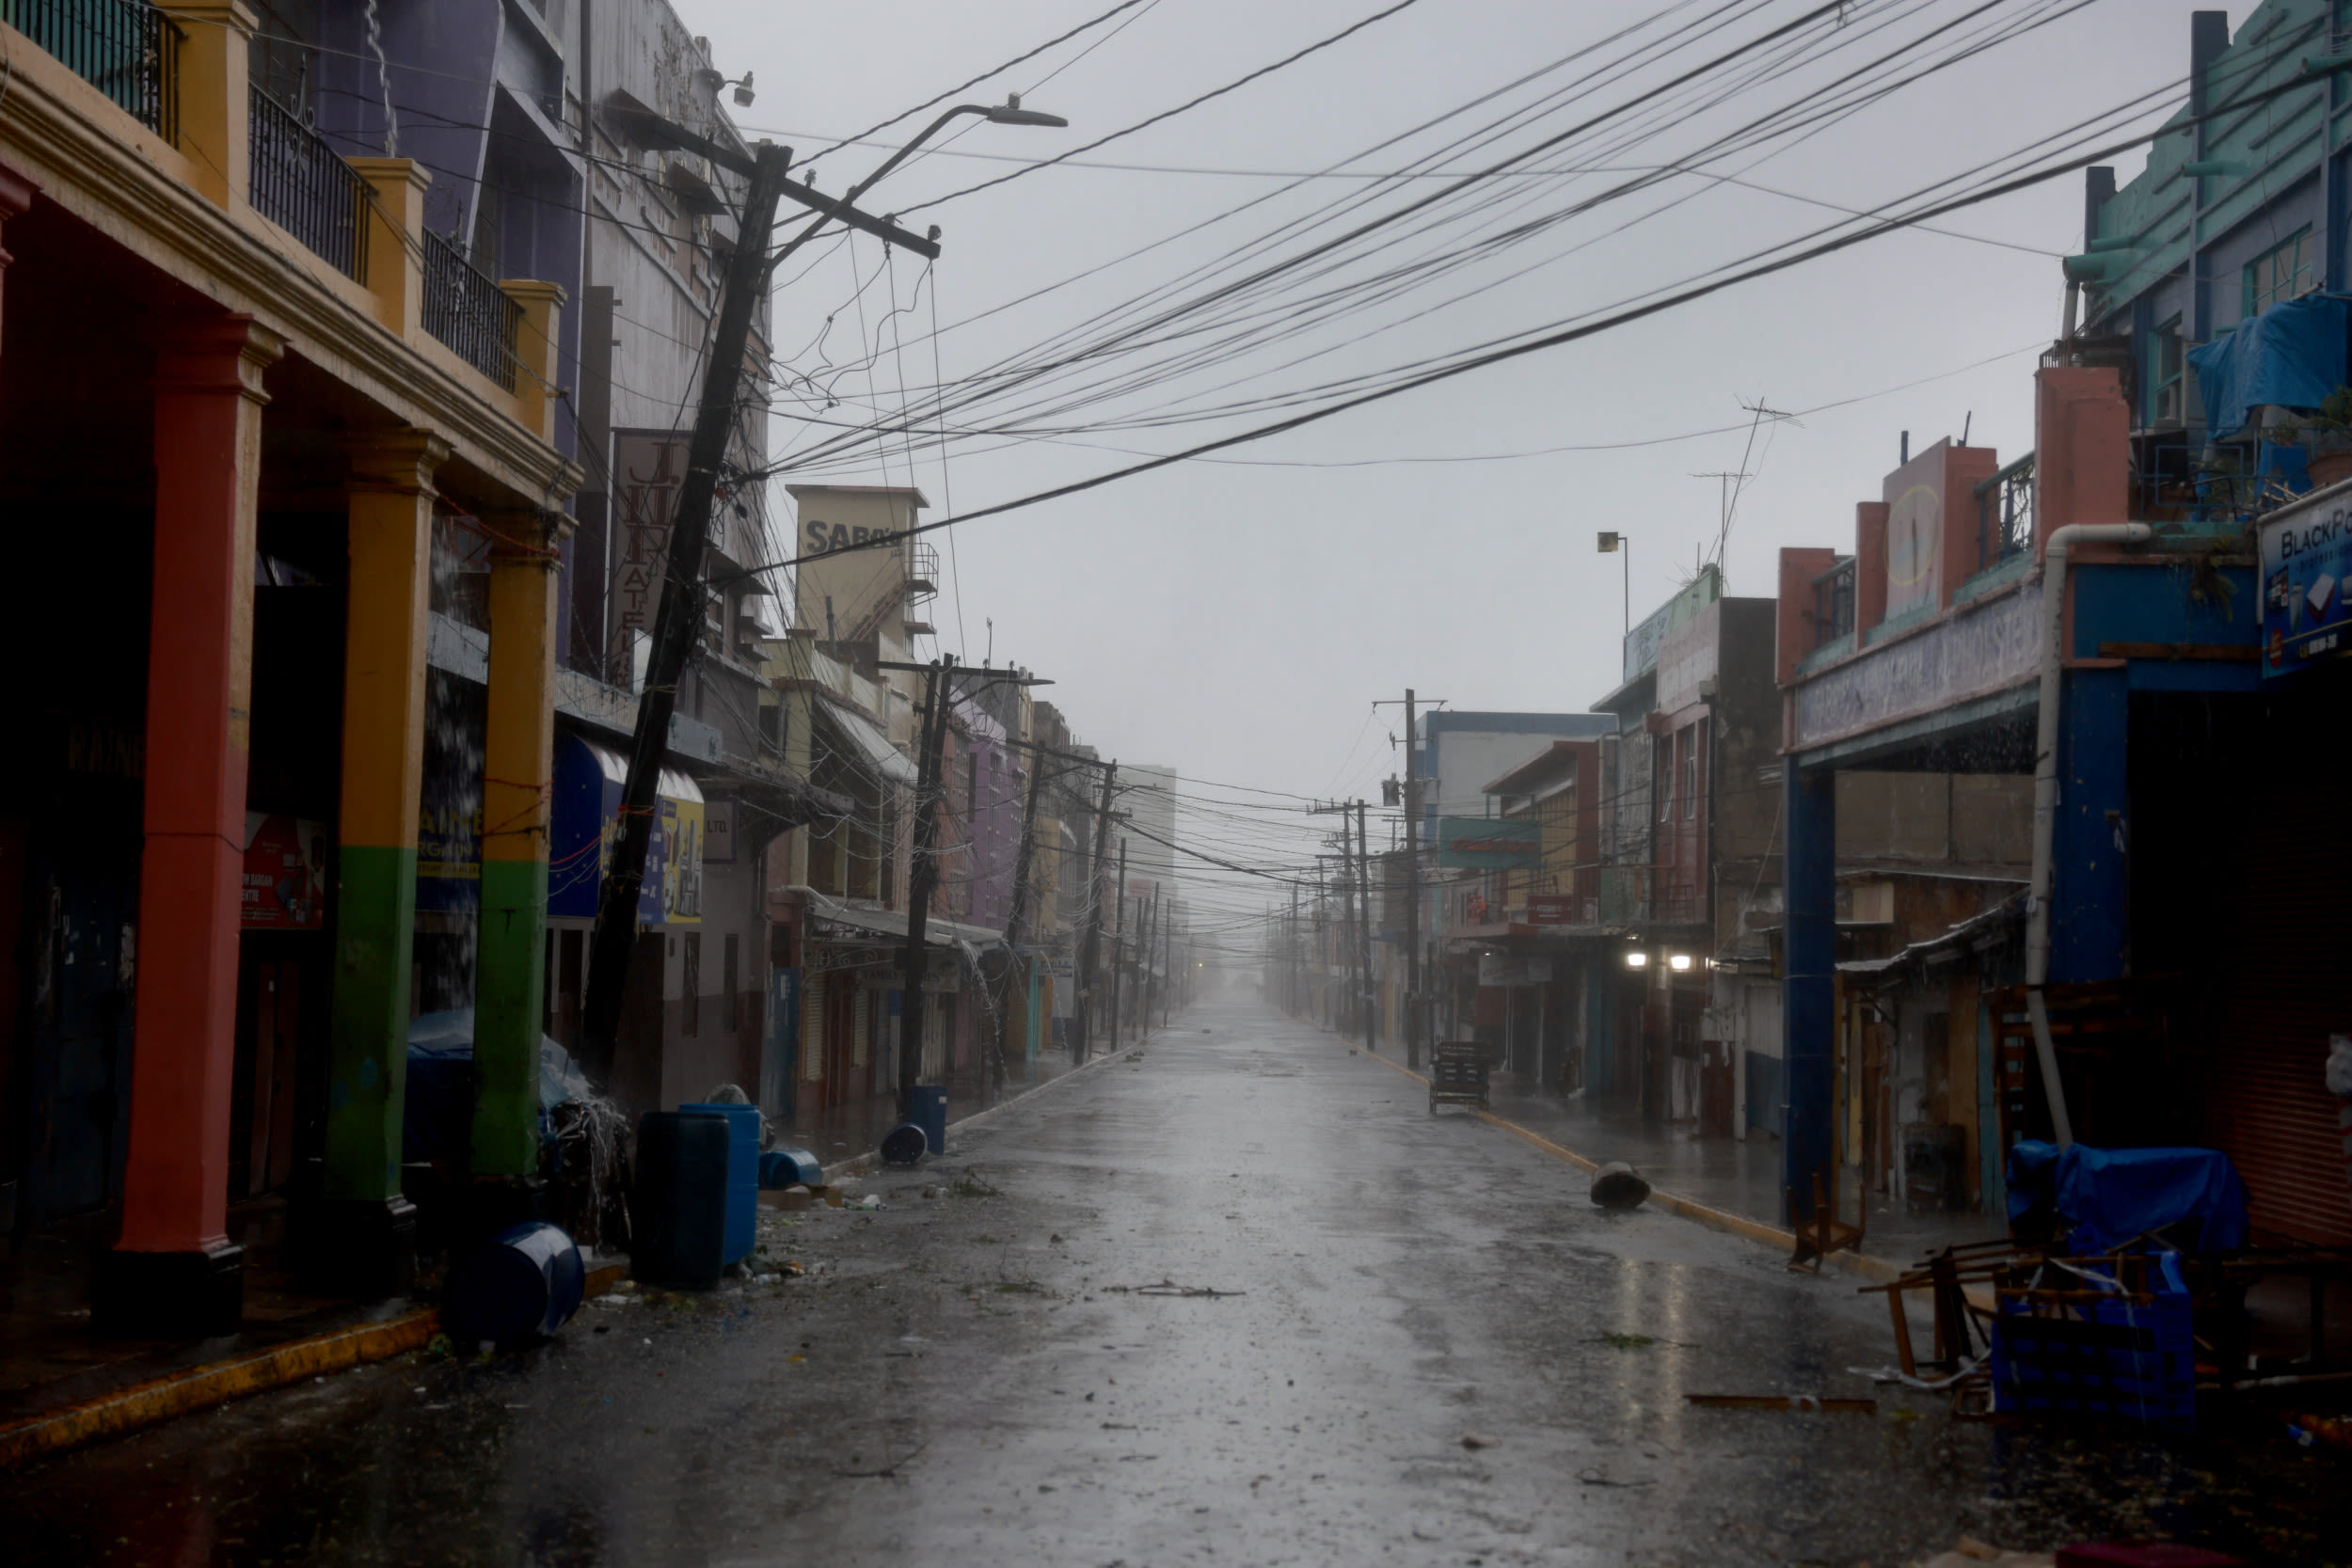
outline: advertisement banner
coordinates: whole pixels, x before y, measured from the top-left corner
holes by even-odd
[[[1532,821],[1505,821],[1497,819],[1447,817],[1439,819],[1438,863],[1442,867],[1468,869],[1522,869],[1534,865],[1542,850],[1539,826]]]
[[[330,845],[323,824],[284,815],[247,813],[241,892],[240,927],[245,929],[322,929]]]
[[[662,798],[659,801],[659,832],[654,843],[662,851],[661,918],[666,924],[696,924],[700,922],[705,804],[701,801]],[[647,882],[653,881],[649,864]]]
[[[2262,633],[2262,672],[2265,676],[2282,674],[2340,653],[2347,646],[2346,578],[2352,576],[2352,504],[2339,499],[2323,505],[2289,511],[2263,525],[2259,535]]]

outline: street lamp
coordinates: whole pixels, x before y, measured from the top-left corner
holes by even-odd
[[[1625,954],[1625,961],[1628,968],[1635,970],[1645,969],[1649,957],[1645,950],[1631,949]]]
[[[1669,956],[1669,968],[1676,973],[1684,973],[1692,969],[1692,956],[1686,953],[1676,953]]]
[[[1018,94],[1009,94],[1004,105],[961,104],[946,110],[870,174],[849,189],[836,206],[850,207],[861,195],[901,164],[951,120],[962,116],[977,116],[997,124],[1067,128],[1069,122],[1060,117],[1023,108]],[[829,214],[821,214],[768,262],[771,273],[822,227]],[[809,180],[804,170],[803,182]]]
[[[1623,559],[1624,571],[1625,629],[1629,637],[1630,628],[1629,568],[1629,540],[1622,533],[1614,531],[1599,531],[1597,535],[1597,552],[1602,553],[1620,553]]]

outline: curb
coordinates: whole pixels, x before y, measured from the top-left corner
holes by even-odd
[[[1794,1253],[1797,1241],[1792,1231],[1652,1187],[1647,1202],[1683,1218],[1765,1245]],[[1598,1164],[1489,1110],[1480,1109],[1474,1113],[1482,1120],[1511,1134],[1559,1160],[1588,1173],[1598,1168]],[[1841,1251],[1830,1255],[1828,1261],[1845,1271],[1882,1283],[1891,1282],[1904,1272],[1898,1264],[1868,1255]],[[1351,1050],[1426,1086],[1427,1077],[1358,1046]]]
[[[1148,1036],[1109,1053],[1093,1057],[1066,1072],[947,1124],[947,1132],[969,1128],[1068,1082],[1095,1068],[1126,1058],[1151,1042]],[[861,1174],[880,1167],[880,1151],[870,1151],[820,1168],[828,1183],[847,1175]]]
[[[230,1360],[204,1365],[126,1387],[0,1428],[0,1470],[103,1438],[120,1435],[244,1397],[400,1355],[427,1346],[440,1328],[437,1309],[424,1307],[386,1321],[295,1339]],[[626,1274],[626,1264],[607,1264],[589,1270],[582,1300],[605,1293]]]

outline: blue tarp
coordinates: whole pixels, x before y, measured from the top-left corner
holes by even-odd
[[[2315,294],[2273,305],[2209,343],[2190,348],[2185,356],[2195,373],[2208,431],[2218,438],[2246,427],[2255,405],[2271,404],[2315,410],[2331,392],[2347,382],[2346,327],[2352,321],[2346,295]]]
[[[2192,1219],[2201,1223],[2196,1251],[2207,1253],[2232,1251],[2244,1245],[2249,1233],[2245,1187],[2226,1156],[2217,1150],[2180,1148],[2102,1149],[2076,1144],[2061,1151],[2053,1144],[2025,1139],[2010,1148],[2008,1162],[2009,1211],[2013,1222],[2046,1199],[2072,1228],[2067,1244],[2078,1255],[2105,1253],[2143,1234]]]
[[[425,1013],[412,1019],[408,1031],[406,1085],[404,1110],[404,1159],[412,1162],[462,1157],[469,1147],[473,1106],[473,1010],[469,1007]],[[592,1086],[557,1040],[543,1034],[540,1053],[539,1088],[542,1136],[546,1135],[548,1113],[566,1101],[590,1096]]]

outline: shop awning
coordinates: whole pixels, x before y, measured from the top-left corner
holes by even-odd
[[[847,904],[819,894],[807,895],[807,915],[813,922],[843,931],[860,933],[903,942],[907,934],[908,917],[904,911],[878,910]],[[932,917],[926,921],[926,946],[951,947],[963,942],[981,952],[1004,945],[1001,930]]]
[[[815,705],[815,711],[842,743],[851,762],[875,777],[913,787],[919,781],[916,766],[893,746],[880,725],[861,713],[821,700]]]
[[[611,749],[575,735],[559,734],[556,744],[548,889],[548,913],[556,917],[591,918],[596,915],[627,772],[627,760]],[[680,771],[664,767],[658,774],[655,832],[649,841],[638,918],[649,926],[699,921],[705,799],[694,779]]]

